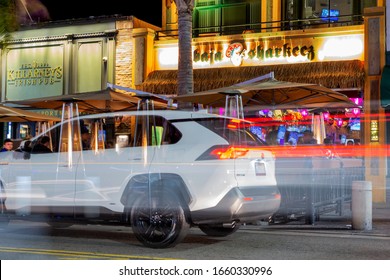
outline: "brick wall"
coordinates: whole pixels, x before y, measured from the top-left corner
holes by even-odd
[[[133,40],[133,23],[129,20],[127,21],[117,21],[117,28],[118,32],[117,36],[116,53],[115,62],[116,60],[115,71],[115,84],[128,87],[133,87],[133,83],[132,71],[134,47]]]

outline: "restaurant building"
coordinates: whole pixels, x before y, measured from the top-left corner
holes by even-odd
[[[213,1],[195,0],[193,15],[193,39],[192,44],[194,79],[194,92],[230,85],[273,72],[276,80],[320,84],[353,98],[361,108],[353,112],[329,112],[337,115],[344,114],[340,119],[358,118],[360,122],[356,138],[360,143],[374,147],[388,143],[384,116],[385,110],[381,103],[381,77],[386,64],[385,37],[385,1],[297,0],[282,1],[278,0],[259,1],[247,0],[217,0]],[[178,14],[173,0],[162,0],[162,24],[159,28],[132,16],[99,17],[29,25],[12,34],[10,39],[0,45],[1,101],[8,103],[18,100],[80,93],[107,89],[107,83],[162,94],[177,94],[178,42]],[[373,201],[384,201],[387,172],[387,157],[372,157],[368,154],[366,158],[366,180],[373,182]],[[33,123],[5,124],[3,126],[3,137],[24,138],[36,130]],[[40,110],[46,114],[61,114],[55,111]]]
[[[319,84],[344,94],[356,101],[363,108],[350,111],[331,111],[338,119],[338,128],[342,127],[344,120],[360,119],[358,134],[359,142],[367,147],[365,157],[365,179],[373,183],[373,201],[382,201],[386,199],[387,156],[378,157],[374,155],[377,149],[382,149],[388,141],[384,99],[384,88],[381,96],[381,81],[387,81],[384,72],[386,62],[385,39],[385,1],[318,1],[302,0],[280,1],[276,0],[264,1],[238,1],[218,0],[214,1],[196,0],[193,15],[193,45],[194,92],[227,86],[272,72],[277,80]],[[177,12],[171,0],[163,1],[163,22],[162,31],[158,32],[155,44],[155,70],[149,74],[142,86],[142,90],[167,94],[177,93],[177,58],[178,54],[177,35]]]

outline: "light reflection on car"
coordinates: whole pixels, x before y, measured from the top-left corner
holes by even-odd
[[[237,120],[204,113],[165,110],[149,112],[120,112],[77,116],[54,126],[43,134],[31,139],[31,143],[19,151],[9,152],[0,154],[2,223],[9,219],[28,219],[32,217],[43,217],[52,227],[66,227],[76,223],[119,223],[131,226],[136,238],[147,247],[162,248],[175,246],[187,235],[189,227],[198,226],[205,234],[213,236],[226,236],[236,231],[244,223],[267,219],[278,210],[281,198],[276,184],[274,155],[264,143],[251,134],[242,120]],[[43,135],[50,136],[50,153],[37,152],[36,148]],[[89,150],[83,150],[81,132],[87,130],[90,135]]]

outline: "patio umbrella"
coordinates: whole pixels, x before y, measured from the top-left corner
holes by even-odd
[[[47,116],[43,114],[33,112],[26,110],[21,109],[7,106],[2,104],[0,104],[0,122],[37,122],[56,121],[60,121],[60,118],[55,117],[51,116]]]
[[[38,108],[43,108],[57,110],[62,110],[64,103],[77,103],[78,108],[78,112],[91,113],[108,112],[112,111],[135,110],[137,109],[138,103],[143,98],[134,94],[118,92],[110,88],[105,89],[105,90],[67,95],[39,98],[16,101],[12,101],[12,103]],[[166,108],[166,103],[162,101],[154,101],[154,106],[158,108]]]
[[[309,108],[333,108],[358,107],[347,96],[325,87],[319,85],[306,83],[296,83],[276,80],[272,77],[263,81],[256,78],[252,80],[227,87],[224,87],[181,96],[176,96],[172,98],[177,101],[198,103],[211,106],[222,107],[226,105],[227,96],[241,96],[243,106],[255,109],[286,109]]]

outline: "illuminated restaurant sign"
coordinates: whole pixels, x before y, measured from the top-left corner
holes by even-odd
[[[60,46],[48,46],[44,47],[12,49],[7,53],[6,89],[6,99],[9,101],[61,95],[63,92],[63,81],[64,77],[63,60],[63,48]]]
[[[377,120],[371,120],[370,123],[370,141],[373,142],[379,142],[379,121]]]
[[[288,42],[279,47],[268,48],[263,45],[259,45],[254,48],[249,49],[245,48],[240,42],[235,42],[230,44],[225,52],[220,51],[206,50],[202,53],[198,47],[194,51],[193,58],[194,62],[202,61],[203,62],[222,61],[225,57],[229,58],[234,66],[239,66],[246,55],[250,59],[258,58],[258,60],[262,60],[276,58],[286,58],[302,56],[307,58],[307,60],[311,61],[315,58],[314,47],[312,46],[291,46]]]
[[[12,69],[7,71],[7,82],[8,86],[21,87],[33,86],[42,85],[52,85],[58,82],[61,82],[63,75],[63,70],[61,66],[52,67],[49,63],[33,61],[32,63],[23,64],[17,69]]]
[[[205,42],[200,40],[194,43],[192,47],[193,63],[193,68],[218,67],[245,66],[270,65],[291,63],[329,61],[351,59],[364,60],[364,41],[363,34],[351,34],[349,35],[325,36],[299,37],[292,39],[287,39],[282,36],[271,38],[252,38],[248,37],[244,39],[225,41],[218,40]],[[174,46],[170,42],[165,45],[161,42],[156,49],[158,60],[157,70],[177,68],[178,46]]]

